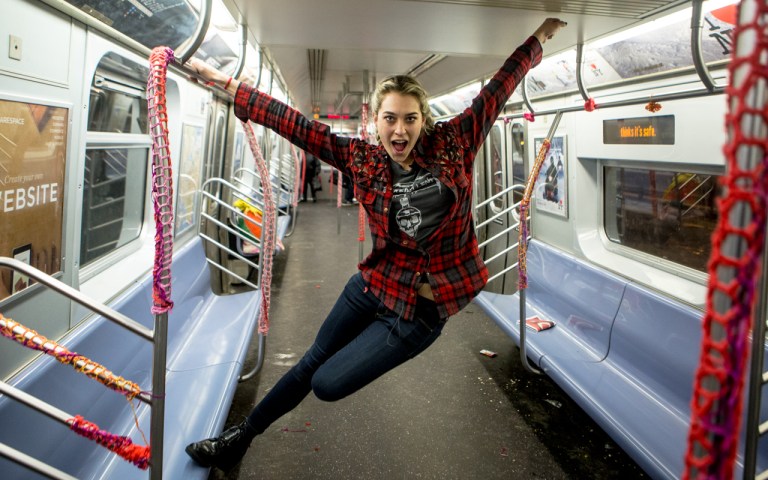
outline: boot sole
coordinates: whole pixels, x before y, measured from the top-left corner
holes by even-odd
[[[211,467],[214,465],[210,462],[205,460],[197,454],[197,453],[192,447],[192,443],[185,448],[185,452],[198,464],[205,467]]]
[[[199,465],[208,468],[214,467],[219,469],[225,472],[228,472],[235,468],[240,462],[240,460],[233,464],[220,464],[213,461],[207,460],[197,454],[197,452],[191,447],[195,444],[190,444],[185,448],[185,452]]]

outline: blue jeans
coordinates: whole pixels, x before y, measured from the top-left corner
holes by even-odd
[[[261,433],[274,421],[297,406],[312,391],[320,400],[333,401],[341,399],[355,392],[390,370],[421,353],[437,339],[445,323],[439,316],[434,302],[419,296],[414,321],[404,321],[380,302],[367,288],[359,272],[350,279],[333,308],[319,330],[314,343],[299,362],[286,373],[249,415],[247,422],[254,435]]]

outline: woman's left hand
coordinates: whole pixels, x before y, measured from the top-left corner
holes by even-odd
[[[557,18],[547,18],[538,29],[534,32],[533,36],[537,37],[541,44],[543,44],[548,40],[552,39],[557,32],[568,23]]]

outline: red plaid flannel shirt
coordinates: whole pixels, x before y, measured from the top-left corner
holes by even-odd
[[[422,275],[426,273],[441,317],[445,318],[456,313],[470,302],[487,283],[488,273],[480,255],[472,218],[472,174],[475,155],[507,100],[529,69],[538,64],[542,56],[541,43],[534,37],[530,37],[510,56],[464,112],[446,122],[439,122],[432,134],[423,136],[413,151],[415,162],[428,171],[453,192],[456,201],[441,225],[422,246],[400,231],[390,231],[388,219],[392,195],[391,160],[383,147],[331,133],[329,125],[311,121],[297,111],[241,82],[235,97],[235,115],[242,120],[251,120],[272,129],[296,145],[347,174],[355,185],[357,197],[367,211],[373,244],[372,252],[359,266],[368,287],[386,306],[404,319],[411,320],[415,310],[417,286]]]

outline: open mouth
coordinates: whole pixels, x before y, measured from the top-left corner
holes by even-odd
[[[408,143],[407,141],[392,141],[392,147],[395,153],[399,154],[403,154],[405,151],[407,147]]]

